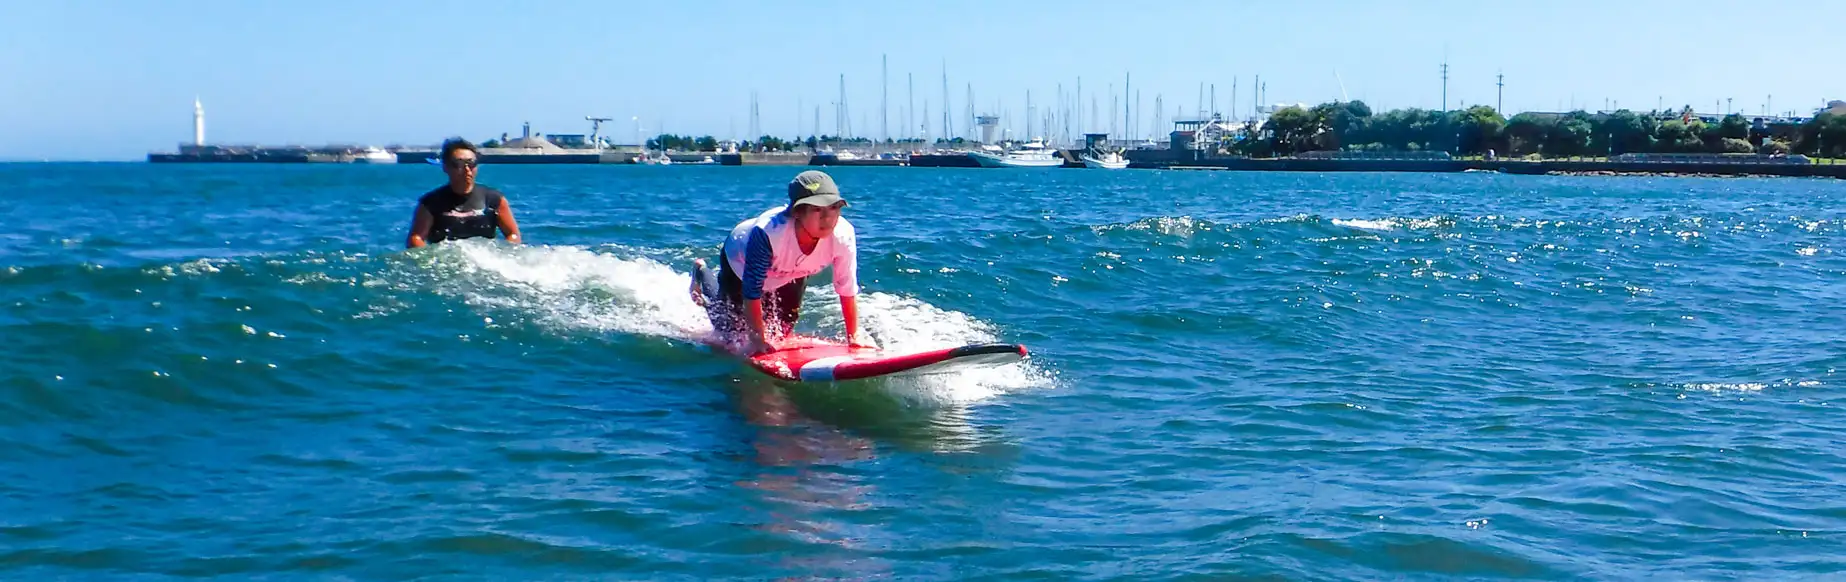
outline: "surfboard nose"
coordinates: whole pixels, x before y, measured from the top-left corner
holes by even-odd
[[[950,351],[950,357],[961,357],[981,355],[1006,354],[1010,353],[1025,357],[1029,355],[1026,347],[1021,344],[1009,344],[996,343],[992,344],[978,344],[959,347]]]

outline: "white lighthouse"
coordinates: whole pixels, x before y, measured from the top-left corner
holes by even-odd
[[[204,116],[202,104],[196,96],[193,122],[194,128],[194,138],[193,145],[199,147],[204,146],[205,134]]]

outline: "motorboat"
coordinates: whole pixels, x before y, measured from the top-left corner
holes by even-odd
[[[397,163],[397,155],[376,146],[369,146],[354,154],[353,159],[353,163],[392,164]]]
[[[967,154],[983,167],[1061,167],[1065,162],[1056,150],[1048,147],[1040,140],[1035,140],[1006,149],[990,145],[983,146],[978,150]]]
[[[1107,169],[1123,169],[1129,166],[1129,161],[1120,149],[1109,150],[1094,148],[1079,156],[1086,168]]]

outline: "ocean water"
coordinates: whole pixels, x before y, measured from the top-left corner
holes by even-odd
[[[1034,357],[1017,365],[917,379],[810,385],[777,384],[698,344],[708,327],[685,293],[690,259],[711,256],[729,226],[774,204],[797,168],[484,166],[480,180],[507,193],[529,244],[469,241],[404,252],[414,198],[443,181],[435,167],[0,164],[10,228],[0,234],[0,572],[2,579],[1133,579],[1814,579],[1846,572],[1846,382],[1835,370],[1846,363],[1846,182],[1819,180],[874,168],[834,168],[860,237],[865,326],[888,348],[998,341],[1025,343]],[[839,308],[823,275],[809,290],[802,329],[840,334]]]

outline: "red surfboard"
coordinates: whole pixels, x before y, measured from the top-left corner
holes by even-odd
[[[1020,361],[1028,357],[1028,350],[1021,344],[978,344],[908,353],[894,353],[872,348],[856,348],[838,342],[805,336],[788,336],[779,341],[779,350],[744,358],[752,367],[770,376],[789,381],[824,382],[851,380],[896,375],[919,375],[945,372],[966,366],[998,365]]]

